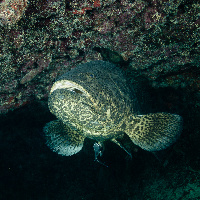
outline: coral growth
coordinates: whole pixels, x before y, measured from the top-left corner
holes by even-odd
[[[0,31],[0,63],[1,77],[0,84],[4,89],[0,91],[0,95],[2,102],[0,106],[4,113],[10,109],[18,107],[18,101],[26,102],[47,97],[49,88],[57,76],[61,74],[80,63],[98,59],[106,59],[116,63],[119,62],[128,64],[128,69],[136,71],[138,75],[145,76],[154,87],[176,87],[199,88],[199,81],[195,79],[192,84],[187,77],[193,77],[200,60],[199,43],[200,32],[199,5],[196,1],[154,0],[149,1],[141,0],[136,1],[128,0],[119,1],[113,0],[100,1],[98,0],[75,0],[71,1],[59,0],[40,1],[36,0],[30,2],[19,0],[11,1],[5,0],[0,2],[1,20],[2,28]]]
[[[28,4],[28,0],[2,0],[0,3],[0,25],[10,25],[14,24],[18,21],[19,21],[22,16],[24,13],[26,9]]]

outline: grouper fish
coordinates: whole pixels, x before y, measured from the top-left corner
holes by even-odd
[[[131,141],[136,145],[145,150],[154,152],[165,149],[175,142],[181,133],[182,125],[182,117],[176,114],[167,113],[163,112],[157,113],[142,114],[139,107],[137,98],[132,88],[127,82],[125,75],[120,68],[111,63],[103,61],[91,61],[80,65],[58,78],[52,87],[49,95],[48,102],[49,109],[58,119],[45,124],[44,131],[48,146],[56,153],[66,156],[70,156],[79,152],[83,146],[85,138],[89,138],[94,140],[95,159],[97,160],[97,156],[101,153],[99,150],[104,141],[109,140],[117,144],[126,151],[126,149],[120,143],[118,139],[127,134]]]

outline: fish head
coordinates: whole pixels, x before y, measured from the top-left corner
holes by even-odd
[[[101,104],[101,108],[87,90],[86,90],[80,85],[72,81],[68,80],[62,80],[55,82],[50,92],[48,103],[50,111],[60,120],[67,125],[73,130],[82,130],[84,136],[100,141],[105,138],[101,136],[110,128],[109,125],[108,115],[106,115],[101,111],[107,109],[107,105]]]
[[[112,64],[102,61],[96,61],[92,62],[86,63],[77,67],[62,75],[54,84],[51,89],[49,97],[49,109],[61,121],[73,129],[78,129],[83,131],[83,136],[100,141],[111,139],[117,136],[120,128],[126,119],[127,116],[131,113],[133,102],[131,98],[131,93],[126,83],[125,77],[122,74],[121,70],[117,68]]]

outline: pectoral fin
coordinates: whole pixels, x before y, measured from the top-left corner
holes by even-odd
[[[139,146],[143,149],[149,151],[155,151],[162,150],[174,143],[179,136],[182,129],[182,117],[176,114],[164,113],[152,113],[150,114],[144,115],[130,116],[129,119],[129,124],[126,131],[127,135],[129,136],[133,143]]]
[[[82,149],[85,137],[81,136],[77,131],[71,129],[60,121],[58,120],[54,120],[56,121],[52,121],[46,124],[44,128],[45,137],[47,141],[46,143],[53,151],[65,156],[70,156],[77,153]]]

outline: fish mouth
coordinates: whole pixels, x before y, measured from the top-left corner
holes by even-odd
[[[74,92],[88,97],[90,96],[88,92],[80,85],[72,81],[66,80],[62,80],[55,82],[51,89],[50,94],[54,92],[55,90],[60,89],[66,89],[72,92]]]
[[[95,100],[90,94],[87,90],[86,90],[80,85],[70,80],[61,80],[56,82],[55,82],[52,87],[50,93],[51,95],[55,90],[60,89],[65,89],[71,92],[73,92],[79,94],[88,98],[93,106],[95,110],[98,110],[98,108],[97,104]]]

